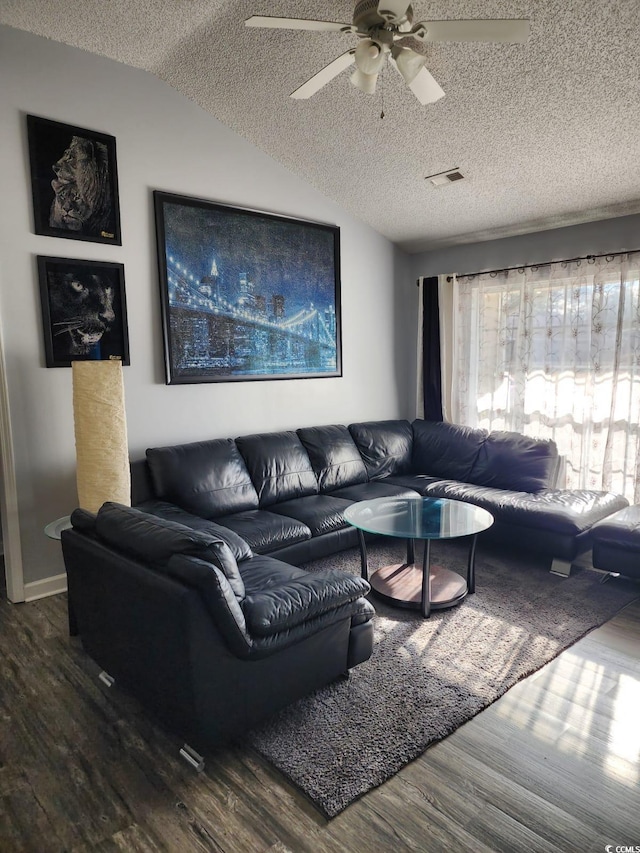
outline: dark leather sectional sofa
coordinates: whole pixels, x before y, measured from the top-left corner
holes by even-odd
[[[204,532],[119,504],[105,503],[96,516],[79,508],[72,515],[72,529],[62,531],[62,547],[67,572],[70,634],[79,634],[85,650],[107,674],[102,678],[123,685],[157,718],[196,749],[215,746],[303,696],[347,673],[350,668],[368,659],[372,653],[374,609],[365,597],[371,587],[363,578],[336,571],[309,573],[269,556],[253,554],[246,544],[232,549],[213,532]]]
[[[132,463],[132,508],[106,503],[96,516],[79,509],[72,516],[73,528],[62,532],[62,543],[68,579],[71,632],[80,634],[86,651],[172,729],[198,747],[213,746],[366,660],[373,653],[372,606],[366,599],[369,583],[356,575],[332,572],[310,574],[295,566],[357,544],[357,532],[344,522],[343,512],[352,502],[377,497],[429,495],[468,501],[490,510],[496,521],[488,533],[525,550],[530,549],[569,563],[590,546],[592,524],[626,506],[628,501],[611,493],[554,489],[559,457],[554,444],[509,433],[491,433],[443,423],[398,420],[315,427],[148,449],[146,459]]]
[[[623,497],[602,491],[554,489],[559,462],[556,443],[532,439],[515,433],[488,431],[438,422],[394,420],[314,427],[149,449],[145,460],[133,464],[133,501],[140,509],[200,530],[214,531],[236,548],[239,536],[254,552],[300,563],[358,544],[356,532],[345,524],[342,511],[352,502],[378,497],[426,495],[467,501],[491,511],[496,524],[484,535],[570,563],[591,546],[590,528],[597,522],[629,504]]]

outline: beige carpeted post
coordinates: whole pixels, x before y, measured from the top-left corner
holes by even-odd
[[[124,396],[124,387],[121,361],[72,361],[74,423],[77,467],[77,485],[79,506],[92,512],[97,512],[104,502],[109,500],[130,506],[130,476]]]

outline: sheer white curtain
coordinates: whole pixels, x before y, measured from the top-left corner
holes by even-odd
[[[640,503],[640,252],[460,278],[453,281],[454,359],[452,403],[460,423],[492,430],[512,430],[536,437],[554,439],[567,462],[566,479],[567,488],[607,489],[625,495],[632,503]]]

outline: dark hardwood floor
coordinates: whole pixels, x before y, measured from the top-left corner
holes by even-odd
[[[13,606],[0,599],[0,849],[1,853],[65,851],[224,851],[228,853],[305,853],[437,851],[603,853],[608,845],[640,845],[640,601],[635,603],[511,691],[470,722],[329,822],[259,756],[239,745],[208,756],[205,773],[197,774],[178,757],[179,744],[147,719],[136,702],[115,687],[108,689],[97,678],[98,668],[84,655],[79,640],[68,638],[65,595]]]

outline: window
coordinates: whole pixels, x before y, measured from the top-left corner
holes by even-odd
[[[567,462],[566,472],[568,488],[607,489],[624,495],[632,502],[640,504],[640,254],[636,253],[492,274],[461,277],[454,284],[454,362],[453,399],[460,423],[492,430],[514,430],[534,437],[554,439]]]

